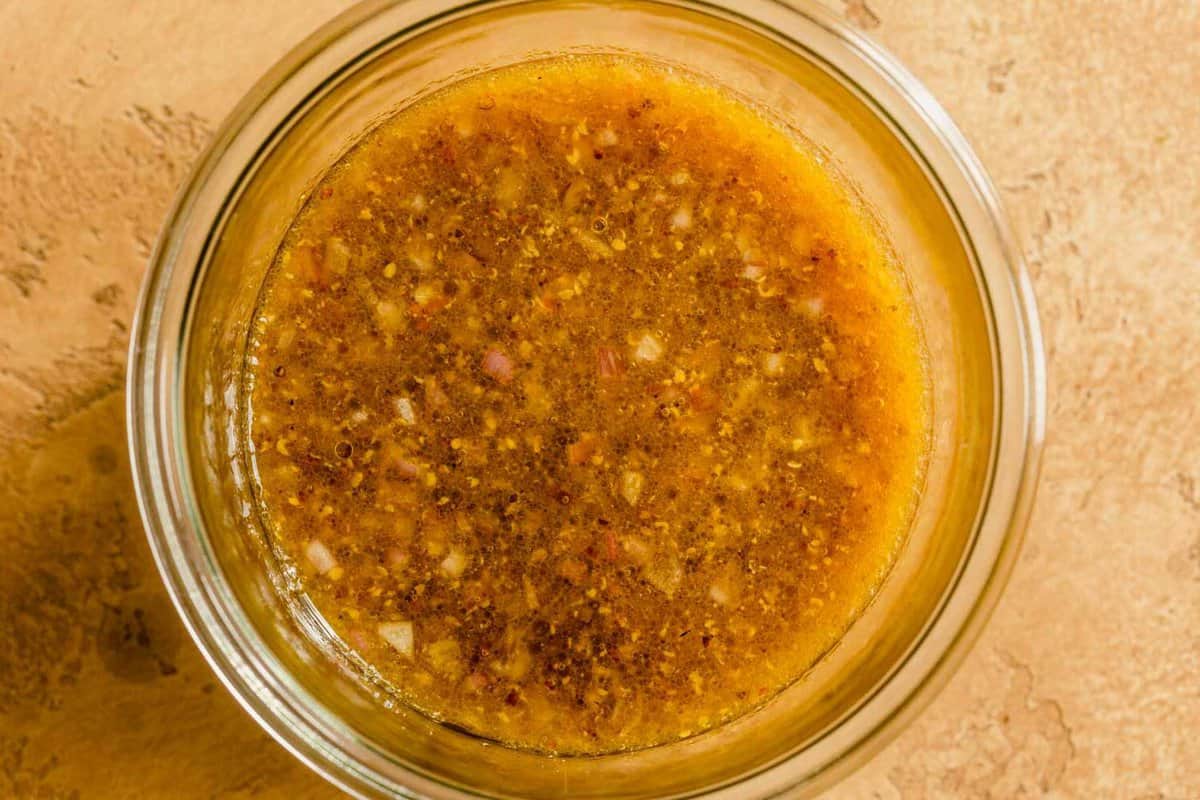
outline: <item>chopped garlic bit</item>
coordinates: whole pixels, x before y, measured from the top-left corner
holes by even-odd
[[[415,411],[411,400],[407,397],[402,397],[395,400],[395,408],[401,419],[407,425],[412,425],[416,423]]]
[[[305,554],[310,563],[316,568],[319,574],[326,574],[337,566],[337,560],[327,546],[318,540],[314,539],[309,541],[305,548]]]
[[[650,333],[646,333],[638,340],[634,353],[634,358],[639,361],[650,362],[656,361],[664,354],[664,347],[657,337]]]
[[[400,654],[411,657],[414,651],[414,633],[413,622],[406,620],[378,624],[377,630],[380,636]]]
[[[618,143],[618,136],[611,128],[607,127],[597,132],[595,142],[602,147],[610,147]]]

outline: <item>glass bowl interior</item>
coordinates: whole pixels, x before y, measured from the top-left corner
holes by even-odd
[[[193,636],[235,697],[286,747],[345,789],[361,795],[576,797],[760,796],[817,790],[865,758],[945,675],[986,617],[1014,556],[1034,484],[1044,392],[1036,318],[1024,273],[986,177],[944,114],[905,72],[814,4],[792,8],[767,0],[712,6],[694,2],[487,2],[457,7],[441,0],[365,3],[315,34],[269,74],[232,115],[187,185],[155,252],[135,328],[129,379],[131,449],[142,510],[159,567]],[[473,72],[566,52],[623,52],[675,64],[712,79],[796,128],[870,201],[906,270],[929,351],[934,430],[926,484],[907,544],[877,597],[839,645],[802,678],[753,713],[704,735],[648,750],[588,758],[549,758],[492,744],[391,703],[324,623],[270,552],[248,493],[240,390],[247,331],[262,280],[288,223],[319,176],[363,131],[397,109]]]

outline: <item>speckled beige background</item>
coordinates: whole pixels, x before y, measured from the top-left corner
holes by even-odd
[[[1200,794],[1200,2],[1079,2],[828,0],[902,59],[932,90],[962,127],[1001,188],[1030,260],[1044,320],[1052,383],[1044,478],[1025,551],[995,619],[957,677],[912,728],[830,797],[869,800],[933,798],[1109,798],[1197,800]],[[174,189],[222,116],[264,69],[344,3],[222,0],[0,1],[0,798],[324,798],[336,794],[264,736],[217,684],[175,619],[150,561],[132,495],[124,444],[122,377],[127,330],[146,256]]]

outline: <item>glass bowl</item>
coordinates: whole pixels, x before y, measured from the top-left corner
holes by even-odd
[[[1029,280],[989,179],[955,127],[924,89],[887,55],[816,3],[739,0],[720,6],[689,0],[571,0],[521,1],[379,0],[358,6],[313,34],[262,79],[225,122],[183,189],[153,253],[133,331],[128,374],[128,430],[140,507],[160,572],[191,635],[225,685],[256,720],[292,753],[343,789],[358,796],[593,798],[807,796],[827,787],[872,755],[924,705],[957,665],[992,609],[1014,561],[1034,491],[1043,428],[1045,387],[1040,336]],[[905,547],[885,584],[840,644],[803,677],[756,711],[706,734],[646,750],[593,757],[550,757],[489,743],[390,702],[333,634],[267,547],[247,486],[241,381],[247,331],[260,285],[285,228],[318,177],[359,134],[386,114],[470,73],[564,52],[624,52],[675,64],[713,79],[802,132],[870,202],[906,268],[929,351],[934,432],[926,485]]]

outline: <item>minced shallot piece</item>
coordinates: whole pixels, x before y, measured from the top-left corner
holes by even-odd
[[[512,361],[504,352],[494,348],[487,351],[482,360],[482,368],[485,373],[501,384],[506,384],[512,381],[514,374],[514,365]]]
[[[432,249],[424,240],[413,238],[410,242],[407,248],[407,254],[410,262],[419,272],[429,272],[433,266],[433,254]]]
[[[449,398],[440,386],[437,380],[433,378],[427,378],[423,386],[425,401],[428,406],[435,408],[446,408],[449,404]]]
[[[635,349],[634,356],[638,361],[650,362],[658,360],[662,355],[664,351],[663,345],[652,333],[645,333],[638,341]]]
[[[784,356],[780,353],[767,353],[763,359],[763,372],[768,375],[777,376],[783,373],[784,369]]]
[[[416,421],[415,412],[411,400],[407,397],[400,397],[395,402],[395,407],[402,421],[407,425],[413,425]]]
[[[451,578],[456,578],[461,577],[467,566],[467,558],[460,550],[452,549],[442,561],[440,567],[443,573]]]
[[[602,347],[597,348],[597,360],[599,377],[604,378],[614,378],[619,377],[625,373],[625,367],[623,361],[619,353],[611,347]]]
[[[410,557],[406,551],[397,547],[389,547],[385,553],[385,560],[388,565],[394,567],[401,567],[405,566],[409,563]]]
[[[406,620],[379,624],[377,629],[380,636],[397,651],[403,655],[411,657],[414,651],[414,635],[413,622]]]
[[[648,544],[640,538],[630,536],[623,539],[621,543],[622,547],[629,557],[631,562],[638,566],[644,566],[650,562],[654,555]]]
[[[325,266],[336,274],[343,274],[349,265],[351,256],[350,249],[340,237],[331,237],[326,241],[324,252]]]
[[[360,627],[349,630],[347,638],[352,646],[361,653],[371,650],[371,641],[366,633]]]
[[[670,554],[660,554],[643,568],[643,574],[650,583],[669,597],[673,598],[681,584],[684,576],[683,569],[677,558]]]
[[[741,277],[753,281],[757,280],[763,276],[764,272],[762,266],[756,263],[747,263],[741,273]]]
[[[428,306],[441,296],[441,288],[432,283],[424,283],[419,285],[414,289],[413,294],[414,301],[420,306]]]
[[[568,465],[575,466],[587,463],[597,451],[599,444],[598,437],[593,433],[585,432],[574,442],[567,446],[566,450]]]
[[[379,301],[375,307],[375,314],[378,325],[385,331],[397,332],[403,329],[405,322],[404,309],[389,301]]]
[[[676,230],[686,230],[690,228],[692,224],[692,211],[690,207],[685,205],[677,209],[673,214],[671,218],[671,227]]]
[[[318,540],[314,539],[309,541],[305,548],[305,554],[310,563],[316,568],[319,574],[326,574],[337,566],[337,560],[325,544]]]
[[[620,490],[622,495],[631,506],[636,505],[640,497],[643,487],[644,481],[644,477],[641,473],[627,470],[622,474],[621,479]]]

